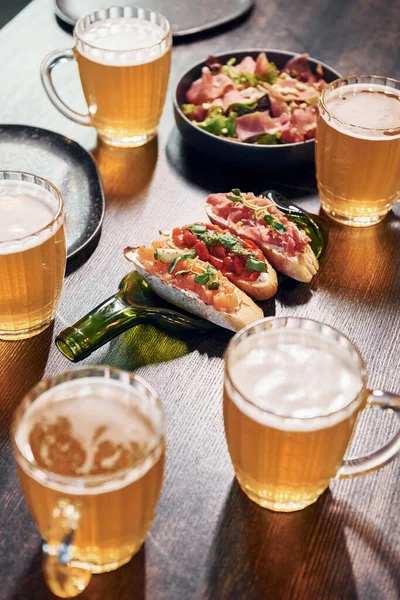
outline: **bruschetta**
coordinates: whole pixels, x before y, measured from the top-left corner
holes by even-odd
[[[150,247],[125,248],[125,257],[132,262],[139,273],[148,283],[159,296],[172,303],[227,329],[237,331],[246,325],[263,317],[263,311],[246,294],[227,279],[221,272],[216,270],[212,265],[199,259],[194,249],[184,251],[173,248],[163,241],[155,241]]]
[[[319,263],[309,243],[310,238],[279,210],[273,202],[262,196],[256,196],[252,193],[242,193],[239,189],[234,189],[229,193],[210,194],[206,203],[206,212],[212,223],[224,228],[241,237],[251,240],[260,247],[265,256],[274,268],[292,278],[302,282],[309,282],[319,269]]]
[[[276,293],[278,283],[275,271],[264,256],[262,251],[250,240],[242,239],[228,231],[209,223],[195,223],[190,225],[175,228],[169,231],[161,232],[166,242],[179,249],[194,249],[199,259],[208,262],[228,279],[252,298],[256,300],[265,300],[272,297]]]

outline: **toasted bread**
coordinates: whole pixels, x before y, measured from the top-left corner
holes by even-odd
[[[277,276],[274,269],[263,255],[262,251],[252,242],[245,239],[241,239],[236,236],[242,244],[244,248],[256,254],[257,258],[262,260],[265,265],[265,272],[260,272],[255,282],[233,272],[227,272],[223,269],[219,269],[228,279],[249,296],[254,299],[260,301],[269,299],[276,294],[278,286]],[[173,230],[159,231],[165,241],[173,247],[182,248],[189,247],[184,241],[178,245],[173,238]],[[196,226],[203,226],[209,228],[213,228],[219,233],[227,233],[227,230],[207,223],[195,223]],[[212,255],[209,259],[205,259],[217,268],[219,267],[214,263]],[[175,229],[184,230],[193,227],[193,224]],[[206,244],[209,251],[211,246]]]
[[[301,253],[288,256],[279,246],[266,242],[263,236],[264,226],[257,222],[246,222],[246,227],[242,227],[240,221],[235,222],[226,217],[226,210],[225,216],[221,216],[213,205],[207,202],[206,207],[207,214],[211,222],[221,227],[230,231],[243,239],[249,239],[258,245],[267,259],[274,268],[292,278],[302,282],[309,282],[319,269],[319,263],[310,245],[306,245]],[[214,195],[209,197],[223,196],[222,194]]]
[[[207,304],[193,290],[175,286],[173,278],[166,281],[162,274],[157,273],[153,274],[149,270],[143,263],[139,255],[141,248],[125,248],[125,257],[134,264],[136,269],[139,273],[159,296],[172,303],[212,322],[221,327],[234,331],[238,331],[243,327],[263,317],[263,310],[258,306],[242,291],[231,283],[220,273],[218,273],[218,279],[221,284],[227,283],[234,288],[234,293],[237,297],[238,301],[238,307],[236,312],[225,312],[222,310],[217,310],[213,305]],[[200,261],[196,262],[200,265],[208,265]],[[183,274],[183,278],[188,277]]]

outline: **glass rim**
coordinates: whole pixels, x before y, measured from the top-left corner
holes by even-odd
[[[336,89],[340,87],[344,87],[347,85],[352,85],[357,83],[357,81],[349,83],[349,80],[353,79],[368,78],[372,80],[375,79],[383,79],[391,83],[395,84],[394,88],[399,90],[399,98],[400,96],[400,80],[382,75],[370,74],[362,74],[358,75],[352,74],[335,80],[329,83],[322,91],[319,98],[318,105],[319,109],[323,108],[323,109],[329,116],[340,124],[366,132],[373,132],[371,131],[379,132],[396,131],[400,129],[400,122],[399,126],[388,128],[382,128],[359,126],[339,118],[327,108],[325,98],[326,94],[333,89]],[[369,83],[373,83],[371,80]]]
[[[135,470],[140,468],[150,458],[156,453],[165,434],[165,423],[164,412],[160,397],[154,388],[145,380],[135,373],[112,367],[99,365],[79,367],[41,380],[24,396],[15,411],[10,429],[11,437],[16,461],[28,467],[28,474],[40,475],[38,479],[43,483],[42,478],[46,477],[46,483],[75,488],[78,492],[91,488],[123,479]],[[59,474],[39,466],[35,462],[31,462],[23,453],[16,440],[18,429],[22,419],[28,407],[45,392],[61,384],[79,379],[78,373],[86,371],[94,374],[86,377],[97,376],[105,377],[106,373],[127,375],[140,383],[152,396],[161,415],[161,425],[156,433],[155,439],[142,458],[132,466],[107,474],[91,474],[76,476],[65,475]],[[67,374],[72,377],[66,381],[62,379]],[[127,385],[131,386],[131,381]]]
[[[45,178],[26,171],[10,170],[0,170],[0,187],[2,181],[25,181],[34,185],[38,185],[50,192],[54,192],[54,197],[56,197],[58,201],[58,205],[56,213],[48,223],[33,233],[20,237],[7,240],[0,240],[0,247],[17,242],[21,242],[30,238],[32,238],[52,227],[59,219],[62,216],[64,207],[64,201],[60,190],[51,182]],[[46,185],[42,186],[35,180],[39,180]],[[5,177],[4,174],[11,175],[11,177]],[[33,181],[29,180],[33,177]],[[25,178],[27,175],[28,179]]]
[[[160,45],[165,41],[166,41],[171,34],[171,26],[167,18],[160,13],[150,8],[145,8],[138,6],[120,5],[106,8],[99,8],[79,18],[74,27],[73,32],[74,39],[86,45],[95,50],[105,50],[96,45],[86,41],[80,37],[78,29],[85,19],[89,18],[103,11],[109,11],[112,9],[121,9],[130,8],[137,11],[141,10],[148,15],[154,14],[159,18],[165,22],[167,26],[167,30],[163,38],[157,42],[148,46],[144,46],[140,47],[121,50],[119,49],[111,50],[109,51],[117,54],[135,51],[148,50],[156,47]],[[122,17],[107,17],[97,20],[100,22],[109,19],[124,18]],[[137,16],[132,18],[138,18]]]
[[[253,407],[262,413],[282,420],[286,422],[296,422],[300,421],[309,423],[323,419],[328,419],[343,412],[347,412],[353,404],[359,404],[361,401],[359,397],[362,391],[366,386],[366,368],[364,360],[360,352],[353,342],[345,335],[337,329],[331,326],[316,320],[302,317],[296,317],[292,316],[286,317],[272,316],[274,317],[265,317],[249,324],[242,329],[233,336],[228,345],[224,355],[225,371],[225,377],[244,403]],[[285,329],[287,321],[293,321],[303,323],[307,322],[324,327],[344,339],[348,345],[356,355],[360,363],[360,377],[362,384],[358,393],[348,404],[341,408],[322,415],[310,416],[303,417],[283,415],[272,410],[261,407],[242,393],[235,384],[232,379],[230,372],[229,359],[238,341],[246,333],[251,329],[264,323],[273,321],[277,322],[281,321],[282,325],[276,328]]]

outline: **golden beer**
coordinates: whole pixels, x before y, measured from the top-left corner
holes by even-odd
[[[357,356],[352,354],[349,348],[340,345],[335,339],[322,336],[318,331],[304,330],[301,326],[304,320],[292,320],[300,323],[298,328],[275,327],[269,330],[270,322],[254,325],[235,338],[227,352],[224,397],[224,421],[227,444],[237,479],[244,492],[259,505],[273,510],[287,512],[303,508],[317,500],[341,467],[363,396],[363,381]]]
[[[45,329],[54,317],[61,293],[66,261],[66,251],[63,204],[60,192],[43,180],[32,175],[13,172],[0,172],[0,337],[4,339],[18,339],[32,336]]]
[[[165,455],[162,409],[158,397],[140,378],[111,369],[98,367],[78,370],[47,382],[42,382],[27,398],[17,414],[13,428],[15,451],[21,485],[29,508],[42,535],[48,544],[61,544],[66,533],[61,522],[64,504],[71,506],[79,513],[71,542],[70,555],[71,564],[85,565],[93,574],[115,569],[129,561],[142,545],[154,516],[162,485]]]
[[[132,45],[151,44],[158,39],[160,43],[167,33],[156,24],[147,21],[133,19],[111,19],[100,22],[81,34],[83,39],[92,39],[97,49],[85,54],[85,45],[78,42],[75,54],[78,63],[82,85],[88,106],[92,124],[98,131],[100,136],[110,143],[114,140],[130,145],[139,145],[154,137],[161,117],[167,91],[171,57],[171,44],[165,44],[164,52],[152,53],[151,47],[138,51],[127,51],[124,56],[123,48],[131,49]],[[98,37],[98,31],[106,29],[110,31],[109,37]],[[118,52],[106,52],[111,48],[117,48]]]
[[[318,185],[322,208],[332,218],[342,223],[355,226],[368,226],[380,221],[400,197],[400,82],[381,77],[366,76],[344,79],[333,83],[324,90],[320,100],[316,142],[316,164]]]

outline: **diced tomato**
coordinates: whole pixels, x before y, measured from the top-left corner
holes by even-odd
[[[223,272],[226,272],[233,273],[234,269],[234,264],[233,259],[229,256],[228,256],[224,258],[223,263]]]
[[[201,241],[197,241],[197,242],[194,246],[195,249],[197,254],[200,259],[205,261],[209,260],[210,255],[208,250],[205,244]]]
[[[215,245],[217,246],[213,246],[213,255],[223,260],[226,256],[226,251],[223,245]]]
[[[187,230],[186,230],[183,235],[183,240],[185,244],[188,248],[191,248],[197,243],[198,239],[196,235],[195,235],[191,232]]]
[[[216,269],[221,270],[222,270],[223,266],[223,260],[211,255],[210,255],[208,260]]]
[[[233,260],[234,264],[234,270],[237,275],[240,275],[244,269],[244,265],[242,260],[240,257],[236,256],[235,256]]]
[[[218,310],[221,310],[227,312],[235,312],[236,309],[239,303],[239,299],[235,293],[228,294],[221,292],[219,292],[214,295],[213,302],[214,307]]]
[[[248,279],[251,281],[256,281],[258,278],[260,273],[256,271],[251,271],[253,272],[248,272]]]
[[[174,244],[178,247],[184,247],[183,236],[183,229],[181,228],[174,228],[172,231],[172,240]]]

